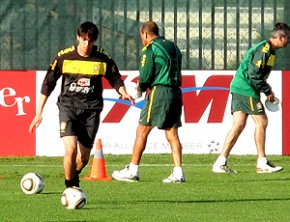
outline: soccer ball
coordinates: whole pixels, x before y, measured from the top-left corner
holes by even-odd
[[[74,187],[70,187],[66,188],[62,194],[61,198],[61,202],[64,207],[68,209],[79,209],[83,208],[86,203],[86,196],[84,192],[81,188],[73,186]]]
[[[42,176],[37,173],[31,172],[32,173],[28,173],[22,177],[20,184],[21,190],[26,194],[37,194],[41,192],[43,190],[44,186],[44,181],[42,177]]]

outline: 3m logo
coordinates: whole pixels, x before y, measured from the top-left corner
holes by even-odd
[[[228,99],[229,95],[229,86],[233,76],[231,75],[214,75],[208,76],[203,85],[197,85],[196,75],[182,75],[182,86],[184,109],[184,119],[185,123],[198,123],[204,114],[207,109],[209,109],[209,112],[207,120],[208,123],[221,123],[223,120]],[[130,107],[129,105],[124,105],[124,102],[116,100],[116,102],[110,110],[103,120],[104,123],[119,123],[127,113]],[[138,103],[137,102],[136,106],[141,108],[144,102],[142,101]],[[110,86],[104,82],[104,89],[110,89]],[[136,82],[137,81],[137,77],[130,81]],[[112,99],[106,98],[104,100],[110,100]]]

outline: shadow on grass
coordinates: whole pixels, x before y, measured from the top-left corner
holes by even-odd
[[[209,199],[193,200],[150,200],[130,201],[99,201],[98,200],[97,205],[110,205],[112,204],[116,206],[118,205],[129,204],[136,205],[134,204],[147,203],[166,203],[173,204],[171,203],[177,204],[175,203],[183,204],[202,203],[228,203],[247,202],[260,202],[279,201],[289,201],[290,197],[286,197],[284,198],[247,198],[241,199],[243,198],[237,199],[217,199],[213,200]],[[94,205],[94,203],[90,201],[90,204]]]
[[[37,195],[60,195],[63,193],[61,192],[55,191],[53,192],[42,192]]]
[[[192,203],[224,203],[243,202],[259,202],[278,201],[289,201],[290,199],[290,197],[286,198],[254,198],[236,199],[230,199],[212,200],[174,200],[149,200],[143,202],[154,203]]]
[[[278,182],[285,181],[290,181],[290,178],[258,178],[258,179],[256,178],[254,179],[250,179],[252,180],[244,179],[246,180],[238,179],[234,181],[239,182],[259,182],[257,183],[263,182],[278,181]]]

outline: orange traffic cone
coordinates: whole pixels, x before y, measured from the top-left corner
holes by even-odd
[[[103,157],[102,144],[101,139],[98,139],[96,143],[96,150],[93,161],[90,168],[90,172],[89,176],[88,176],[83,179],[88,180],[112,180],[112,178],[111,177],[107,177],[106,173],[105,162],[104,155]]]

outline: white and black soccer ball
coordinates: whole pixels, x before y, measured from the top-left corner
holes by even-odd
[[[64,190],[61,197],[61,202],[64,207],[68,209],[79,209],[83,208],[86,203],[86,196],[84,192],[81,188],[73,186],[71,187],[69,187]]]
[[[20,186],[22,191],[26,194],[37,194],[41,192],[43,190],[44,186],[44,181],[41,175],[37,173],[33,172],[29,173],[28,173],[23,176],[20,182]]]

